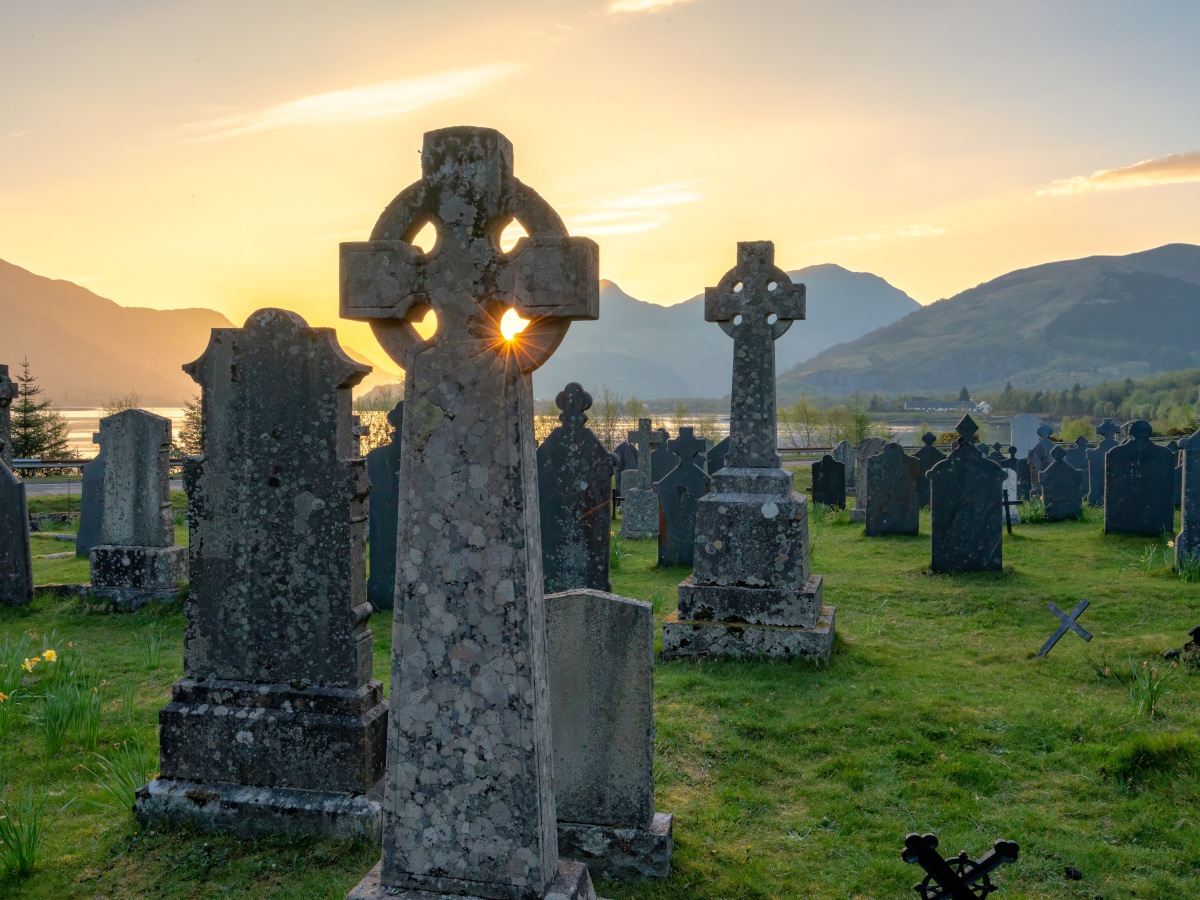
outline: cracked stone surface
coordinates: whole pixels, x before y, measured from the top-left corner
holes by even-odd
[[[879,536],[891,534],[917,535],[919,531],[918,460],[906,454],[898,443],[887,443],[878,454],[868,457],[863,468],[866,472],[865,489],[868,493],[865,511],[865,536]],[[978,451],[972,446],[970,450],[978,456]]]
[[[7,605],[25,604],[31,601],[33,596],[33,584],[29,522],[25,485],[8,467],[6,463],[0,460],[0,604]]]
[[[928,479],[931,490],[931,549],[932,571],[939,573],[956,572],[1001,571],[1002,567],[1003,514],[1002,495],[1006,474],[999,464],[983,457],[963,438],[947,457],[929,470]]]
[[[697,501],[711,490],[712,481],[700,464],[704,457],[706,442],[695,437],[692,427],[681,427],[679,438],[668,440],[667,447],[678,463],[655,486],[660,512],[658,546],[658,566],[692,566],[694,558]]]
[[[657,537],[659,528],[659,500],[652,487],[652,450],[656,437],[649,418],[639,419],[639,429],[628,433],[628,441],[637,448],[637,469],[622,472],[621,491],[623,499],[621,509],[622,515],[621,532],[624,537],[635,539]]]
[[[404,404],[401,400],[386,416],[392,430],[389,443],[371,450],[366,457],[366,467],[371,486],[368,507],[368,525],[370,562],[366,597],[374,609],[392,609],[394,601],[397,548],[397,525],[401,437]]]
[[[397,536],[398,554],[382,862],[350,895],[354,898],[467,896],[503,900],[595,898],[586,867],[558,861],[540,533],[530,373],[549,358],[573,320],[599,316],[598,247],[590,240],[570,237],[554,209],[513,175],[512,145],[492,129],[460,127],[426,133],[421,159],[422,178],[398,195],[382,214],[368,242],[341,245],[342,315],[370,321],[382,346],[406,372]],[[511,307],[530,323],[512,342],[500,334],[500,318]],[[500,232],[515,219],[527,233],[508,254],[499,249]],[[437,242],[427,255],[409,243],[427,222],[437,228]],[[431,308],[437,315],[437,333],[426,342],[411,324]]]
[[[1156,536],[1174,531],[1174,458],[1169,449],[1155,445],[1150,439],[1151,425],[1139,419],[1129,425],[1129,439],[1109,450],[1105,459],[1104,532]]]

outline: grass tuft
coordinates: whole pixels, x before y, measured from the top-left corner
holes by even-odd
[[[100,806],[111,806],[132,814],[137,790],[153,778],[154,765],[149,754],[135,741],[131,744],[125,740],[109,757],[96,752],[94,768],[86,766],[82,769],[92,777],[94,785],[99,788],[104,799],[94,803]]]
[[[1188,731],[1177,733],[1135,733],[1125,740],[1113,751],[1104,770],[1107,775],[1121,782],[1132,783],[1154,775],[1175,774],[1185,769],[1194,768],[1200,757],[1200,739],[1195,732]]]
[[[0,861],[9,875],[19,878],[28,878],[33,872],[43,836],[42,827],[45,798],[35,801],[32,786],[29,786],[22,797],[13,805],[0,802]]]

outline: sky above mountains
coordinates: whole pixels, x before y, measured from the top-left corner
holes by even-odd
[[[1006,3],[764,0],[438,0],[200,2],[0,0],[0,256],[39,273],[72,280],[125,305],[214,308],[238,322],[262,305],[288,306],[366,349],[366,328],[337,319],[337,242],[365,239],[386,202],[419,176],[420,136],[429,129],[468,123],[499,128],[514,142],[516,173],[560,211],[572,231],[600,242],[602,275],[643,300],[673,304],[694,295],[733,265],[737,240],[772,239],[785,269],[826,262],[879,274],[924,303],[1018,268],[1092,253],[1122,254],[1171,242],[1200,242],[1200,119],[1195,115],[1200,5],[1182,0],[1149,4],[1087,0]]]

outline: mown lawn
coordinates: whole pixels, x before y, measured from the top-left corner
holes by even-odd
[[[659,663],[655,673],[657,807],[674,813],[677,844],[668,883],[601,884],[601,895],[617,900],[633,898],[909,898],[920,873],[899,858],[908,831],[935,831],[945,852],[980,854],[1001,836],[1021,843],[1021,860],[996,874],[1004,898],[1159,898],[1192,896],[1200,874],[1200,673],[1179,668],[1152,719],[1131,703],[1128,661],[1172,673],[1161,652],[1186,643],[1188,630],[1200,623],[1200,585],[1185,583],[1164,566],[1160,540],[1103,537],[1096,511],[1085,522],[1020,526],[1006,543],[1003,575],[928,576],[928,517],[918,538],[867,538],[843,516],[813,517],[813,570],[825,575],[826,602],[836,606],[838,638],[832,663],[820,669],[801,663]],[[181,668],[183,616],[178,604],[120,616],[88,615],[76,603],[42,595],[29,608],[0,610],[0,645],[30,632],[58,643],[61,656],[25,677],[0,740],[0,798],[11,805],[30,788],[46,801],[42,853],[32,878],[0,880],[2,897],[342,897],[376,859],[376,848],[317,841],[245,841],[216,835],[138,833],[127,811],[98,804],[103,795],[84,766],[96,770],[98,760],[72,737],[55,756],[45,755],[45,728],[26,720],[53,665],[87,669],[105,679],[97,749],[110,757],[119,742],[139,741],[154,762],[156,716]],[[682,569],[657,570],[653,542],[624,543],[613,590],[653,602],[658,622],[674,609]],[[1070,633],[1045,660],[1032,656],[1057,624],[1045,603],[1070,609],[1083,596],[1093,602],[1081,621],[1096,637],[1089,645]],[[375,614],[376,676],[387,682],[390,617]],[[38,560],[38,581],[69,581]],[[1079,868],[1083,881],[1066,880],[1066,866]]]

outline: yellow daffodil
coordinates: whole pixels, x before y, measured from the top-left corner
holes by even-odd
[[[44,651],[42,656],[45,662],[52,662],[56,661],[57,657],[56,651],[52,649],[48,649]]]
[[[7,702],[10,696],[0,691],[0,703]]]
[[[31,673],[36,665],[41,660],[38,656],[31,659],[26,658],[23,663],[22,668],[27,672]]]

